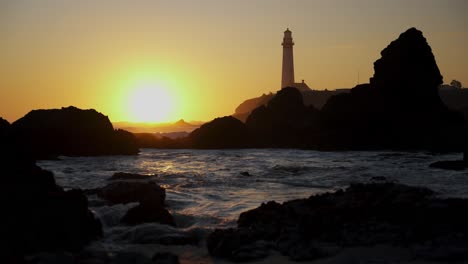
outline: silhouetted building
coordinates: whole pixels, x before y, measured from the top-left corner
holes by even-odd
[[[283,48],[282,74],[282,79],[281,88],[290,87],[294,87],[301,91],[305,91],[312,90],[308,86],[303,79],[301,83],[295,83],[294,72],[294,68],[293,49],[294,43],[292,37],[292,32],[288,29],[284,32],[284,36],[282,44]]]

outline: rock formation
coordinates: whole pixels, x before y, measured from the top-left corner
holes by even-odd
[[[266,106],[261,106],[254,110],[247,119],[246,124],[248,131],[253,137],[255,143],[261,147],[301,147],[310,135],[310,131],[314,129],[317,123],[319,112],[312,106],[306,107],[303,102],[302,94],[295,88],[288,87],[281,90],[270,100]]]
[[[35,157],[42,158],[54,157],[59,155],[74,156],[87,156],[100,155],[123,154],[137,154],[138,150],[134,136],[132,134],[122,130],[115,131],[107,117],[93,110],[83,110],[73,107],[68,108],[45,110],[36,110],[32,111],[11,125],[11,132],[12,140],[19,146],[24,146],[24,148],[30,150]]]
[[[36,166],[34,160],[16,147],[8,146],[0,149],[0,162],[2,181],[2,190],[0,194],[0,201],[3,207],[0,219],[0,245],[2,249],[0,255],[0,263],[20,263],[24,255],[47,251],[76,251],[80,249],[92,240],[102,236],[102,230],[100,222],[88,208],[88,202],[86,196],[79,190],[64,191],[60,186],[56,185],[53,174]]]
[[[233,117],[227,116],[221,118],[217,118],[210,122],[202,125],[201,127],[193,131],[189,136],[189,140],[192,147],[197,148],[204,148],[208,149],[217,148],[242,148],[251,146],[248,133],[245,124]]]
[[[277,250],[295,260],[312,260],[336,254],[343,248],[386,244],[417,249],[413,251],[412,260],[437,260],[442,261],[451,260],[464,261],[468,260],[468,229],[466,223],[468,219],[468,199],[444,199],[436,198],[430,189],[388,183],[353,184],[345,190],[313,196],[307,199],[294,200],[280,204],[273,201],[266,203],[255,209],[242,213],[237,221],[238,227],[233,229],[219,229],[210,234],[207,241],[208,251],[214,256],[235,261],[246,261],[267,256],[270,249]]]
[[[351,93],[331,97],[322,110],[322,117],[323,123],[331,137],[326,140],[332,148],[365,148],[419,149],[423,148],[442,151],[460,149],[460,139],[463,134],[464,121],[460,114],[450,111],[442,102],[438,93],[438,88],[442,81],[442,77],[436,63],[430,47],[419,30],[412,28],[405,32],[381,52],[382,57],[373,64],[375,72],[369,84],[360,85],[352,89]]]

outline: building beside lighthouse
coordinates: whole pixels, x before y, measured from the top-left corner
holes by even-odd
[[[294,43],[292,37],[292,32],[288,29],[284,32],[283,43],[282,41],[283,50],[282,71],[282,75],[281,88],[290,87],[294,87],[301,91],[312,90],[308,86],[303,79],[301,83],[296,83],[294,73],[294,66],[293,49]]]

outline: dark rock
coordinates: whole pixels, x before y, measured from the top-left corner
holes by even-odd
[[[426,149],[436,151],[459,151],[466,127],[466,123],[461,114],[450,110],[443,104],[438,93],[438,88],[442,81],[442,77],[434,58],[431,49],[421,31],[411,28],[402,34],[381,52],[382,57],[374,63],[374,75],[368,84],[359,85],[352,89],[351,93],[338,95],[331,97],[322,109],[322,124],[325,129],[317,141],[329,148],[334,149]]]
[[[123,203],[139,202],[143,205],[147,205],[155,207],[163,207],[165,199],[165,189],[153,182],[135,182],[121,181],[113,182],[102,188],[97,192],[98,197],[106,200],[114,204]]]
[[[217,118],[210,122],[202,125],[201,127],[193,131],[189,136],[189,140],[194,148],[202,148],[206,149],[219,148],[241,148],[248,147],[250,142],[248,133],[244,123],[234,118],[235,117],[225,116],[227,117]]]
[[[143,175],[134,173],[118,172],[116,173],[112,174],[114,175],[108,180],[143,180],[148,179],[157,175]]]
[[[165,252],[161,253],[156,253],[152,258],[153,263],[156,264],[180,264],[178,256],[171,253]]]
[[[247,176],[245,177],[252,176],[248,171],[245,171],[240,173],[242,176]]]
[[[36,166],[33,160],[16,155],[13,149],[4,156],[0,160],[2,171],[2,188],[0,194],[0,201],[3,206],[3,213],[0,219],[0,245],[2,249],[0,255],[0,262],[9,263],[4,259],[13,259],[22,256],[47,251],[75,251],[79,250],[91,241],[103,235],[100,221],[96,219],[89,209],[86,196],[79,190],[64,191],[61,187],[56,185],[53,174]]]
[[[3,135],[5,135],[7,130],[9,129],[10,125],[10,123],[6,120],[0,117],[0,136]]]
[[[272,245],[272,249],[277,250],[295,260],[311,260],[335,254],[342,248],[388,244],[405,247],[429,243],[436,249],[442,245],[446,248],[452,246],[468,245],[468,212],[468,200],[460,199],[438,199],[431,190],[427,189],[386,182],[387,183],[354,184],[343,191],[312,196],[307,199],[294,200],[281,204],[274,202],[263,204],[258,208],[242,213],[238,220],[238,227],[234,229],[217,230],[208,236],[207,246],[211,255],[232,260],[249,260],[237,256],[234,252],[242,252],[244,247],[255,248],[254,244],[260,242]]]
[[[156,206],[141,205],[141,204],[128,210],[121,220],[121,222],[130,225],[136,225],[138,224],[154,222],[168,225],[175,226],[175,221],[171,214],[165,209],[159,206],[154,207]]]
[[[247,129],[253,137],[255,144],[260,147],[302,147],[310,136],[311,131],[317,128],[316,126],[319,112],[313,106],[305,107],[301,93],[296,88],[288,87],[281,90],[269,101],[267,105],[263,105],[252,111],[246,122]]]
[[[30,151],[35,158],[40,158],[55,157],[60,155],[71,156],[87,156],[102,155],[125,154],[137,154],[138,150],[134,136],[130,133],[122,130],[114,130],[111,123],[107,117],[93,110],[83,110],[73,107],[68,108],[45,110],[36,110],[32,111],[12,124],[10,135],[16,146],[25,148]]]
[[[451,161],[438,161],[430,164],[429,167],[442,169],[449,170],[463,170],[467,168],[468,168],[468,162],[467,162],[463,160],[455,160]]]

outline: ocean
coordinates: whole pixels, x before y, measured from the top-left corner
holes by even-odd
[[[169,251],[179,255],[182,263],[213,263],[202,240],[207,234],[216,228],[234,227],[240,213],[258,207],[261,203],[273,200],[280,202],[344,188],[353,182],[368,182],[384,177],[388,180],[411,185],[429,187],[443,197],[468,197],[468,171],[448,171],[428,167],[430,163],[440,160],[453,160],[462,158],[460,154],[435,154],[423,152],[394,152],[390,151],[368,152],[345,151],[341,152],[323,152],[306,150],[286,149],[197,150],[142,149],[141,153],[137,156],[71,157],[62,157],[58,160],[39,161],[38,165],[53,172],[58,184],[67,189],[77,188],[90,189],[104,186],[110,182],[109,178],[116,172],[126,172],[146,175],[166,189],[166,207],[174,216],[178,228],[155,224],[144,224],[136,226],[125,226],[120,224],[120,219],[133,204],[109,206],[94,195],[88,196],[90,208],[103,223],[104,237],[90,245],[87,250],[116,254],[116,252],[137,252],[149,256],[160,251]],[[195,245],[168,245],[168,241],[174,241],[186,237],[197,237],[202,241]],[[274,260],[282,262],[280,256],[276,256]]]

